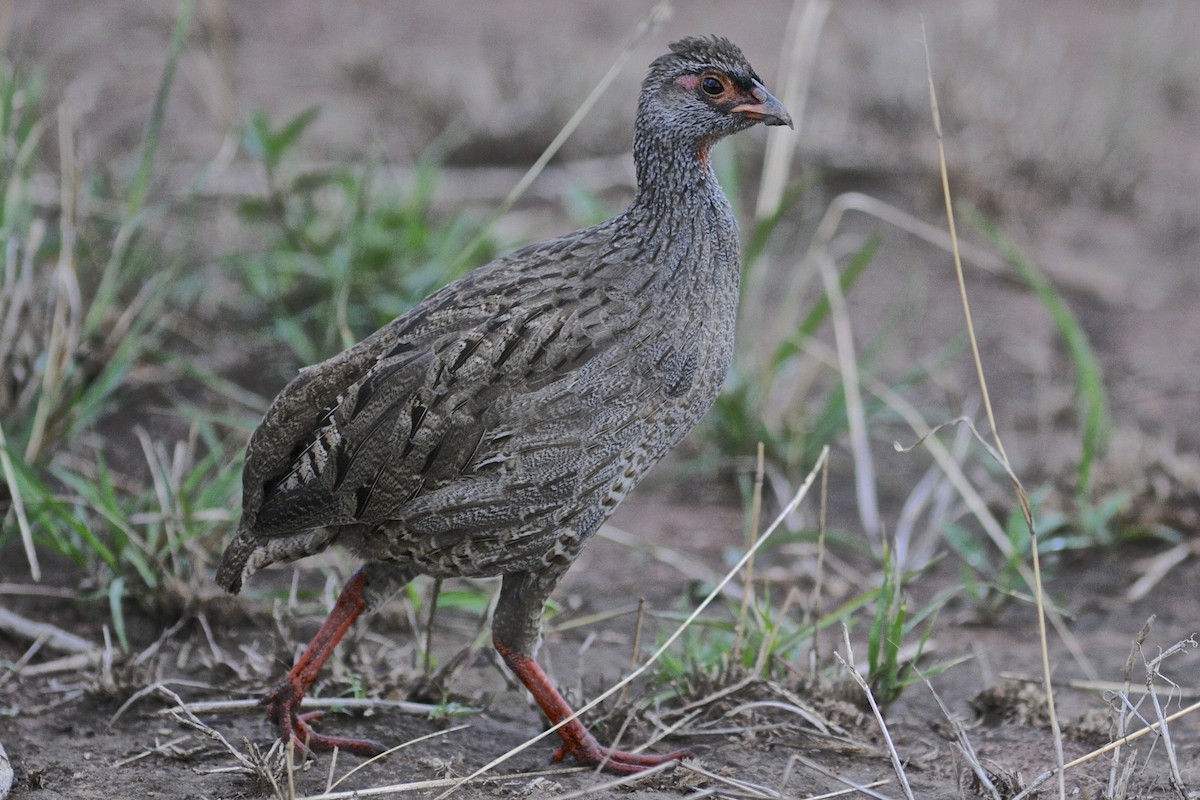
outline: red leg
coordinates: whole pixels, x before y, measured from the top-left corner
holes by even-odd
[[[603,769],[617,774],[633,774],[669,761],[682,759],[691,755],[686,749],[660,756],[636,754],[604,747],[590,734],[577,718],[557,729],[563,743],[553,758],[560,762],[568,753],[582,764],[592,766],[603,765]],[[510,669],[529,691],[551,723],[555,725],[572,715],[573,711],[552,684],[538,663],[533,658],[516,652],[494,638],[492,643]]]
[[[349,628],[366,607],[363,589],[366,578],[360,568],[349,580],[323,624],[286,677],[259,702],[267,708],[268,718],[278,727],[280,738],[286,743],[289,737],[294,737],[299,747],[306,750],[331,750],[335,748],[366,756],[377,755],[386,749],[383,745],[372,740],[323,736],[314,732],[309,723],[320,718],[324,712],[298,713],[302,699]]]

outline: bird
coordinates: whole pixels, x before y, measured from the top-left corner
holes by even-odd
[[[733,357],[741,261],[735,215],[716,178],[710,152],[717,141],[758,124],[793,127],[792,120],[734,43],[720,36],[682,37],[651,63],[639,93],[633,133],[636,191],[628,207],[609,221],[517,250],[452,281],[356,345],[300,372],[276,397],[246,445],[241,519],[215,574],[218,585],[235,595],[252,574],[271,563],[291,561],[339,545],[361,559],[320,629],[286,676],[260,701],[283,742],[294,738],[302,752],[335,749],[371,756],[384,750],[378,741],[327,736],[312,729],[317,713],[300,713],[300,703],[338,643],[359,616],[378,608],[416,577],[501,577],[491,623],[493,648],[555,726],[562,741],[554,756],[626,775],[690,755],[686,749],[659,756],[603,747],[578,719],[536,660],[545,603],[589,539],[651,467],[689,432],[715,402]]]

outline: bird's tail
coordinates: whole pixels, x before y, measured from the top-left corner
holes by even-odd
[[[237,535],[225,550],[216,574],[216,583],[231,594],[239,594],[244,581],[264,566],[281,561],[289,561],[320,552],[330,545],[337,537],[337,528],[318,528],[279,535],[266,536],[250,531],[243,525],[239,526]]]

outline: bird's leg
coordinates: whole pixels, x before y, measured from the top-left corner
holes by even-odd
[[[602,746],[577,718],[557,729],[563,743],[555,754],[554,760],[561,761],[569,754],[584,765],[601,766],[608,771],[620,774],[632,774],[670,761],[684,758],[692,754],[685,749],[663,755],[645,755],[617,750]],[[555,725],[572,716],[574,712],[553,685],[534,658],[514,651],[495,637],[492,643],[510,669],[529,691],[551,723]]]
[[[547,598],[574,557],[568,554],[561,563],[536,573],[524,572],[505,575],[493,617],[493,645],[511,671],[529,691],[552,725],[557,725],[573,717],[573,711],[553,685],[532,655],[540,635],[541,617]],[[691,754],[682,750],[661,756],[636,754],[604,747],[590,734],[578,719],[571,719],[557,729],[563,743],[555,755],[555,760],[561,760],[569,754],[582,764],[602,767],[610,772],[632,774],[669,761],[683,758]]]
[[[285,678],[270,691],[259,703],[267,708],[268,716],[278,729],[281,740],[286,742],[293,736],[300,747],[306,750],[331,750],[335,748],[367,756],[377,755],[386,749],[383,745],[372,740],[323,736],[314,732],[309,723],[320,718],[324,712],[298,713],[301,701],[334,651],[335,647],[368,604],[363,592],[366,581],[364,571],[360,568],[350,578],[323,624]]]

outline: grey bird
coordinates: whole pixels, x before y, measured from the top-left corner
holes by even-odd
[[[554,725],[573,715],[535,659],[545,602],[588,540],[648,470],[686,435],[714,403],[732,359],[740,267],[736,222],[709,159],[715,141],[758,124],[793,125],[736,45],[720,37],[688,37],[652,62],[640,92],[633,139],[638,191],[628,208],[607,222],[518,250],[451,283],[348,350],[302,371],[277,396],[247,447],[241,522],[215,577],[232,594],[259,568],[319,552],[336,542],[363,559],[322,627],[289,673],[262,701],[281,738],[295,737],[302,747],[374,754],[384,749],[378,742],[318,735],[298,706],[337,643],[360,613],[378,608],[414,577],[503,576],[492,622],[493,645]],[[630,774],[689,754],[643,755],[603,747],[576,718],[557,730],[563,743],[555,756]]]

